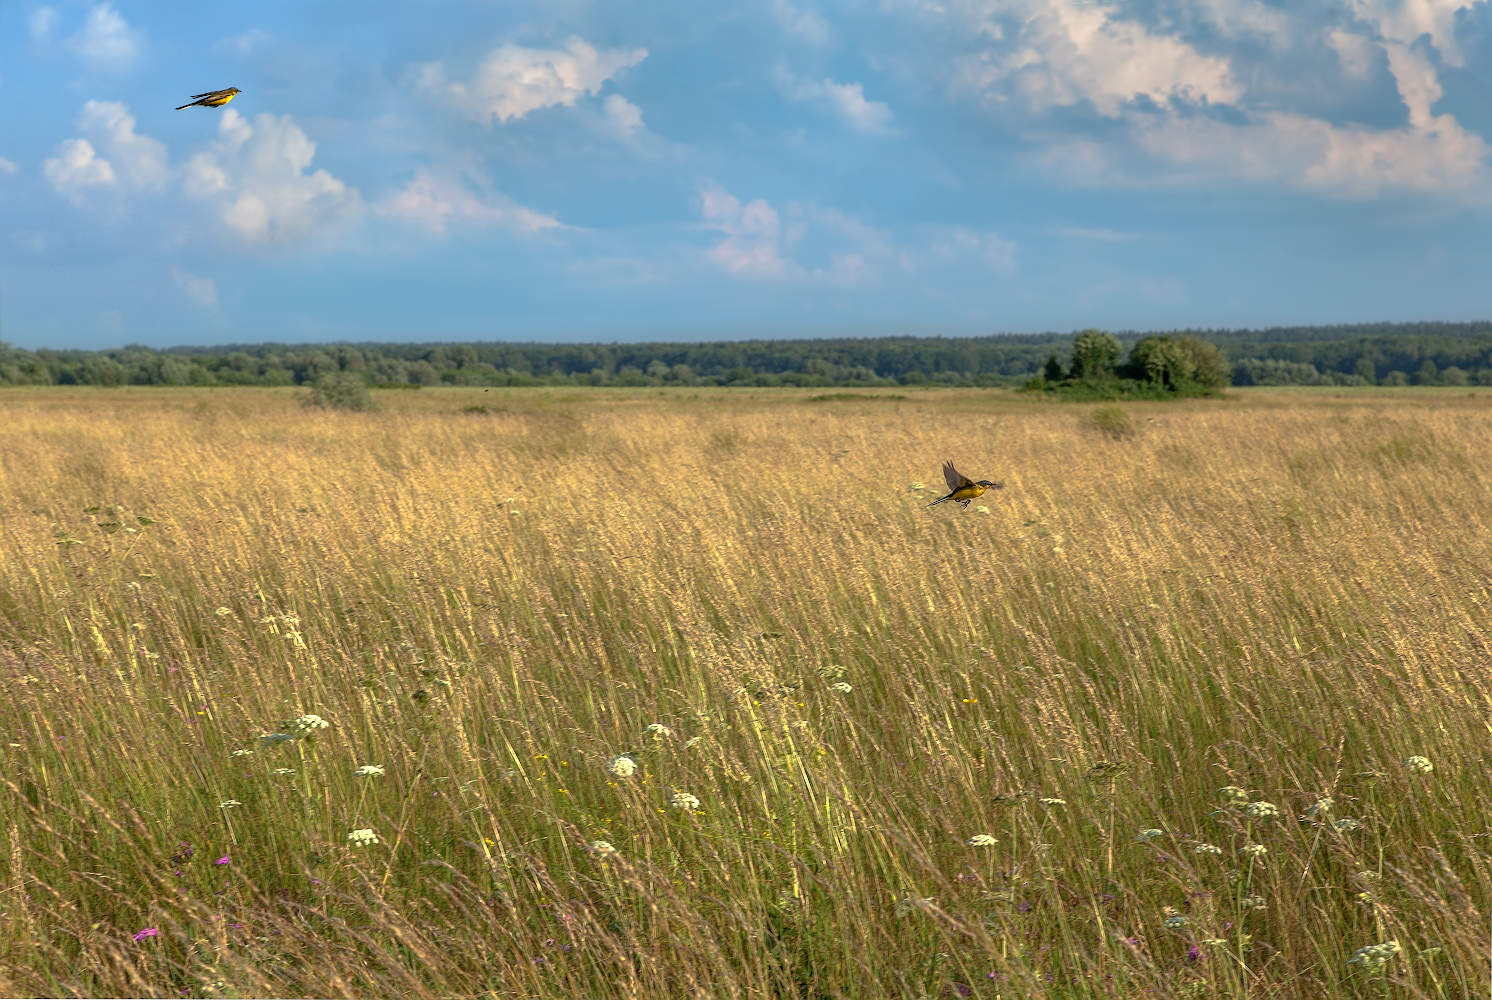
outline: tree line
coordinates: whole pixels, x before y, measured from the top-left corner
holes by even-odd
[[[881,386],[914,384],[1016,386],[1054,373],[1069,382],[1079,333],[958,337],[897,337],[626,344],[411,343],[264,344],[154,349],[137,345],[98,351],[0,348],[0,385],[307,385],[332,372],[351,372],[372,386],[711,385]],[[1186,330],[1164,335],[1125,331],[1108,334],[1129,353],[1146,340],[1175,345],[1212,344],[1225,366],[1222,382],[1237,385],[1344,384],[1492,384],[1492,323],[1419,323],[1242,330]],[[1130,358],[1127,377],[1139,375]]]

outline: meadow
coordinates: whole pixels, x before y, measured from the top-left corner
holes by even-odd
[[[1492,393],[1457,390],[1232,390],[1222,399],[1103,406],[1053,403],[1002,390],[439,390],[375,392],[376,413],[307,409],[294,389],[57,389],[0,392],[0,990],[5,996],[655,998],[1486,997],[1492,886],[1489,787]],[[943,458],[1007,486],[963,510],[935,500]]]

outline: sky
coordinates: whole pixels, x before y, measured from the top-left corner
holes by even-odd
[[[0,339],[25,348],[369,340],[607,341],[1194,328],[1492,318],[1492,4],[1487,0],[844,0],[433,2],[266,0],[239,5],[134,0],[34,3],[0,2]],[[243,92],[225,108],[173,110],[194,94],[234,86]]]

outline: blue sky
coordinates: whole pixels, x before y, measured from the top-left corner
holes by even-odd
[[[1237,326],[1492,317],[1492,7],[1487,0],[1325,0],[1311,4],[1232,0],[991,0],[483,2],[31,3],[0,4],[0,290],[4,341],[30,348],[353,339],[611,340]],[[244,92],[224,109],[172,110],[194,93],[234,85]]]

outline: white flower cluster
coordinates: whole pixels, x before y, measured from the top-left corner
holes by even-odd
[[[384,776],[385,770],[383,766],[373,765],[363,765],[354,770],[354,775],[361,777]]]
[[[254,750],[242,749],[233,751],[230,755],[231,758],[240,758],[254,754]]]
[[[1147,842],[1163,835],[1163,831],[1155,828],[1141,830],[1137,838],[1140,842]]]
[[[978,847],[992,846],[998,843],[996,838],[987,834],[979,834],[968,838],[965,842],[965,846]]]
[[[660,740],[671,736],[673,731],[668,727],[657,722],[646,727],[644,731],[644,735],[652,735],[655,740]]]
[[[373,830],[364,828],[352,831],[348,834],[346,839],[348,843],[358,847],[367,846],[380,843],[380,840]]]
[[[1306,816],[1314,818],[1329,813],[1334,805],[1334,799],[1328,797],[1319,800],[1306,810]]]
[[[613,775],[624,778],[632,776],[636,769],[636,763],[631,757],[623,755],[612,760],[607,769]]]
[[[1243,789],[1236,786],[1226,786],[1218,790],[1217,795],[1226,802],[1233,804],[1240,804],[1248,801],[1248,793]]]
[[[1380,944],[1359,948],[1347,963],[1349,965],[1359,964],[1365,969],[1375,970],[1399,953],[1401,949],[1397,941],[1389,941]]]
[[[329,723],[317,715],[312,714],[301,716],[293,722],[291,727],[295,736],[302,737],[312,735],[317,729],[329,728]]]
[[[1249,844],[1239,849],[1238,853],[1245,856],[1252,857],[1259,857],[1269,852],[1265,845],[1257,844]]]
[[[1333,828],[1338,832],[1345,833],[1361,829],[1362,823],[1356,819],[1348,817],[1334,821]]]
[[[237,800],[230,799],[220,802],[219,808],[225,810],[241,807],[243,803]]]
[[[1403,765],[1415,773],[1431,773],[1434,769],[1434,765],[1427,757],[1417,755],[1411,756],[1404,760]]]
[[[1041,805],[1050,806],[1066,805],[1067,804],[1066,800],[1059,798],[1039,798],[1038,801]]]
[[[616,848],[610,842],[602,840],[598,840],[589,843],[589,850],[593,853],[600,855],[617,854]]]
[[[1187,917],[1183,915],[1174,915],[1166,918],[1163,924],[1166,929],[1177,929],[1182,928],[1188,925],[1189,921]]]
[[[696,810],[700,805],[700,801],[695,795],[685,792],[676,792],[671,796],[670,803],[673,807],[688,810]]]
[[[1279,816],[1279,808],[1270,802],[1257,801],[1246,804],[1243,808],[1244,814],[1251,819],[1261,819]]]
[[[1220,855],[1223,853],[1222,849],[1212,844],[1199,844],[1194,849],[1194,854],[1203,855],[1201,854]]]
[[[295,770],[290,768],[277,768],[272,771],[272,774],[277,775],[290,775],[295,773]]]
[[[846,694],[852,691],[852,686],[847,683],[840,681],[829,685],[830,689],[841,694]]]

